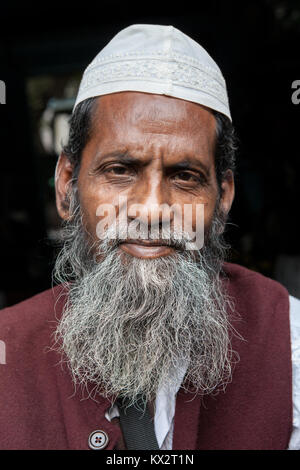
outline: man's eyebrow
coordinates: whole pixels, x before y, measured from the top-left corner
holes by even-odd
[[[102,154],[97,155],[97,159],[98,161],[102,161],[106,160],[110,158],[118,159],[123,162],[128,164],[133,163],[139,163],[140,159],[131,155],[127,150],[125,151],[117,150],[115,151],[111,151],[101,155]]]
[[[209,167],[199,160],[198,158],[190,156],[186,156],[184,159],[176,163],[171,164],[167,165],[168,169],[176,170],[191,170],[197,167],[203,170],[208,177],[210,173]],[[99,161],[103,161],[107,159],[112,158],[118,159],[124,163],[129,164],[137,164],[144,165],[144,162],[140,158],[133,156],[128,150],[122,151],[124,150],[118,150],[112,151],[98,156]]]

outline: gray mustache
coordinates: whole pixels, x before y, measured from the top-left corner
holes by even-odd
[[[153,233],[147,228],[141,230],[138,237],[130,238],[130,230],[128,236],[129,237],[121,236],[119,232],[114,230],[114,228],[109,228],[106,233],[101,242],[103,242],[112,248],[116,248],[123,243],[136,243],[152,245],[166,245],[178,250],[182,250],[182,251],[187,249],[187,244],[191,242],[191,238],[186,233],[182,232],[173,232],[163,227]],[[121,230],[125,234],[127,234],[127,226],[125,227],[123,226]]]

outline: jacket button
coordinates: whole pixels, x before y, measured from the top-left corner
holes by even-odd
[[[107,434],[102,430],[96,430],[91,433],[88,439],[88,444],[91,449],[95,450],[99,450],[104,449],[107,445],[109,441]]]

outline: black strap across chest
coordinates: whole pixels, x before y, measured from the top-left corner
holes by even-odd
[[[148,406],[144,408],[142,397],[140,397],[134,405],[128,406],[128,402],[122,399],[118,399],[117,403],[120,415],[120,423],[125,443],[128,450],[159,450],[154,428],[154,419],[151,417]]]

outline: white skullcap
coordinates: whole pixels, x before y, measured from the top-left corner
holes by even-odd
[[[83,75],[74,107],[84,99],[124,91],[136,91],[170,96],[201,104],[226,115],[231,120],[229,105],[225,81],[220,69],[204,48],[188,36],[172,26],[167,26],[144,24],[137,24],[128,27],[120,31],[98,54],[86,69]]]

